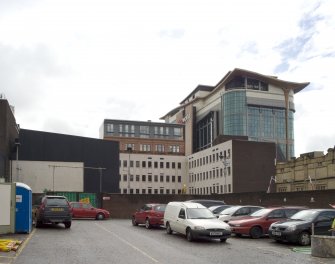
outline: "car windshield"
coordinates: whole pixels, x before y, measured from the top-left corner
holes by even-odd
[[[66,199],[57,197],[53,197],[51,198],[47,198],[46,201],[46,205],[51,206],[67,206],[67,202]]]
[[[290,217],[290,219],[295,220],[299,220],[310,221],[314,219],[318,213],[317,211],[305,210],[301,210],[303,211],[298,212]]]
[[[157,211],[164,212],[166,207],[166,205],[158,205],[154,207],[154,210]]]
[[[210,210],[206,208],[189,208],[188,207],[187,212],[188,219],[211,219],[216,218]]]
[[[250,215],[250,216],[255,217],[260,217],[265,215],[272,211],[274,209],[263,208],[265,209],[261,209],[251,214]]]
[[[227,208],[219,213],[222,215],[230,215],[232,214],[242,206],[232,206],[234,207]]]

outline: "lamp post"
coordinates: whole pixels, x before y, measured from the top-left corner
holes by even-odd
[[[16,153],[16,180],[19,181],[19,165],[18,161],[19,157],[19,148],[21,144],[20,143],[18,138],[15,139]],[[12,178],[11,181],[12,183]]]

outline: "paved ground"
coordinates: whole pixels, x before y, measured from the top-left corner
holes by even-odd
[[[30,235],[14,235],[15,239],[25,238],[25,243],[20,247],[18,252],[0,253],[0,263],[25,264],[60,263],[64,264],[109,263],[120,263],[124,264],[131,263],[141,264],[154,263],[170,263],[214,264],[222,263],[229,264],[260,263],[264,264],[309,263],[324,264],[335,263],[335,259],[324,259],[312,257],[309,252],[302,253],[301,249],[298,254],[291,249],[295,248],[302,249],[296,245],[279,244],[268,238],[264,238],[256,240],[248,238],[229,238],[225,244],[218,241],[206,241],[188,242],[183,236],[176,234],[170,235],[166,234],[164,229],[154,229],[148,230],[141,226],[133,227],[130,220],[112,220],[103,221],[87,220],[74,220],[71,229],[65,229],[63,225],[53,226],[48,226],[38,229],[34,229]]]

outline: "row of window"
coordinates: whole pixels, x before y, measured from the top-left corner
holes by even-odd
[[[225,159],[230,159],[230,150],[228,150],[223,152],[218,153],[218,152],[199,158],[195,160],[189,161],[189,169],[203,166],[204,165],[220,161],[224,162],[227,160]]]
[[[305,191],[309,189],[303,186],[295,186],[293,191]],[[318,184],[320,185],[315,185],[315,189],[318,190],[326,190],[327,188],[327,186],[323,184]],[[284,186],[285,187],[280,187],[278,188],[278,192],[287,192],[288,190],[288,188]]]
[[[181,169],[181,162],[166,162],[160,161],[162,162],[154,161],[137,161],[129,160],[131,161],[125,160],[121,161],[120,159],[119,164],[119,166],[125,168],[129,167],[132,168],[135,166],[137,168],[158,168],[165,169],[163,168],[170,169]]]
[[[230,176],[231,174],[231,167],[227,167],[226,169],[226,173],[224,173],[224,169],[220,168],[217,168],[209,171],[192,174],[194,173],[191,173],[189,175],[189,182],[195,182],[204,181],[209,179],[213,179],[225,176]]]
[[[109,134],[116,134],[119,136],[134,137],[135,135],[141,137],[149,137],[151,133],[153,136],[157,138],[164,137],[176,137],[178,138],[182,137],[182,129],[178,127],[158,126],[135,125],[133,124],[113,124],[109,123],[105,125],[106,133]]]
[[[225,86],[227,90],[234,89],[238,89],[245,88],[255,90],[268,91],[268,84],[264,82],[260,81],[256,79],[251,78],[242,76],[236,76],[236,77],[225,85]]]
[[[212,186],[202,187],[197,188],[191,187],[189,189],[189,193],[191,194],[206,195],[213,194],[218,193],[216,194],[230,193],[232,192],[231,185],[232,184],[224,185],[219,185],[217,182],[217,184]]]
[[[182,190],[180,189],[165,189],[162,187],[159,189],[153,189],[149,187],[148,189],[134,189],[130,188],[129,191],[130,194],[181,194],[182,192]],[[126,188],[124,188],[122,193],[125,194],[127,194],[128,193]]]
[[[151,144],[140,144],[139,146],[139,150],[143,152],[149,152],[153,150],[157,152],[165,152],[165,145],[161,144],[155,144],[153,149]],[[180,151],[180,146],[178,145],[169,145],[168,148],[168,152],[173,153],[179,153]],[[136,145],[133,143],[129,143],[124,145],[124,150],[129,151],[129,150],[133,151],[137,150]]]
[[[178,183],[182,182],[181,181],[181,176],[167,175],[135,175],[135,178],[133,174],[129,175],[129,181],[143,182],[164,182],[168,183],[171,179],[171,182],[176,182],[176,178]],[[128,175],[127,174],[123,174],[122,180],[127,183],[128,179]],[[121,176],[120,174],[120,178],[121,180]]]

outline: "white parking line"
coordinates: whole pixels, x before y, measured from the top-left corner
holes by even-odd
[[[100,224],[95,223],[98,227],[104,230],[117,238],[124,243],[148,258],[154,262],[157,263],[159,263],[159,261],[154,258],[147,253],[140,249],[124,239],[120,237],[120,236],[113,232],[109,230]]]

